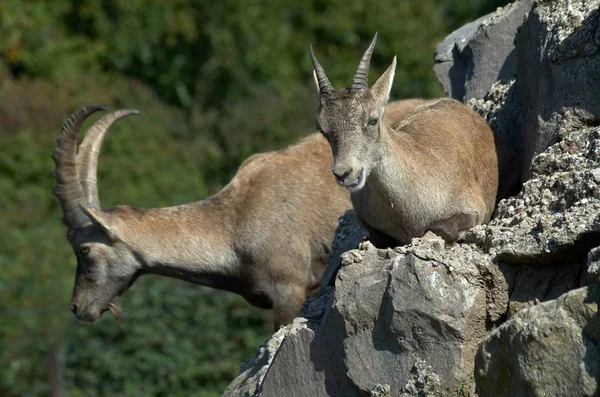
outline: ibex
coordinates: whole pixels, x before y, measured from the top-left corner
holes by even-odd
[[[339,184],[346,187],[351,193],[351,200],[357,216],[369,231],[375,245],[406,244],[414,237],[421,237],[429,230],[450,242],[456,241],[471,227],[488,221],[494,209],[498,180],[497,157],[493,133],[482,117],[468,107],[452,99],[429,100],[419,105],[393,126],[382,116],[390,94],[396,65],[396,56],[391,65],[369,90],[367,81],[368,71],[377,34],[361,59],[351,87],[338,90],[334,89],[311,49],[315,80],[319,94],[319,106],[316,116],[317,126],[330,143],[334,158],[333,172]]]
[[[121,311],[115,299],[128,289],[139,276],[145,274],[164,275],[239,294],[255,306],[274,309],[275,327],[291,322],[301,307],[305,296],[317,288],[326,264],[338,217],[351,207],[348,193],[336,184],[331,174],[332,157],[327,142],[320,134],[312,134],[293,146],[277,151],[250,156],[240,167],[235,177],[220,192],[205,200],[168,208],[143,209],[126,206],[119,206],[102,211],[98,195],[96,173],[99,153],[106,133],[114,122],[126,116],[137,114],[136,110],[120,110],[106,115],[91,126],[78,150],[77,145],[80,125],[91,114],[104,108],[95,106],[78,109],[65,122],[53,156],[56,166],[54,192],[63,210],[63,222],[68,228],[67,236],[77,258],[77,268],[71,308],[79,320],[90,322],[96,321],[105,310],[110,310],[118,320]],[[400,104],[397,110],[406,112],[405,105]]]

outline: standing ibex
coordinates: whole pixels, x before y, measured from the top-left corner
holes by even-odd
[[[206,200],[168,208],[144,209],[120,206],[105,211],[101,210],[97,189],[96,174],[98,157],[104,137],[111,125],[120,118],[137,113],[133,110],[122,110],[111,113],[97,121],[88,131],[78,151],[77,144],[79,130],[85,117],[104,108],[94,106],[80,108],[66,120],[53,155],[56,165],[55,176],[57,183],[54,190],[63,210],[63,221],[68,228],[68,238],[77,257],[77,269],[71,309],[80,320],[92,322],[98,319],[103,311],[108,309],[118,318],[121,311],[115,300],[142,274],[159,274],[237,293],[256,306],[274,309],[275,326],[290,323],[299,310],[306,295],[317,287],[326,264],[338,217],[351,206],[347,191],[336,185],[330,171],[333,160],[327,143],[320,134],[314,134],[283,150],[251,156],[241,166],[233,180],[220,192]],[[397,111],[407,112],[407,106],[400,104]]]
[[[318,128],[330,143],[334,157],[333,172],[340,184],[348,188],[357,216],[370,232],[376,244],[409,243],[412,237],[420,237],[430,230],[450,242],[457,240],[466,229],[489,220],[494,209],[498,180],[497,158],[493,133],[483,119],[467,106],[451,99],[430,100],[419,105],[392,127],[382,116],[391,90],[396,63],[395,56],[391,65],[369,90],[367,83],[368,70],[376,36],[361,59],[351,87],[339,90],[334,89],[311,49],[311,53],[320,102],[316,118]]]

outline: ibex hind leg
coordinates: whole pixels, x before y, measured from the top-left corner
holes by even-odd
[[[478,224],[479,214],[475,212],[459,212],[450,217],[432,224],[427,230],[432,232],[441,237],[448,243],[453,243],[463,238],[466,231]]]

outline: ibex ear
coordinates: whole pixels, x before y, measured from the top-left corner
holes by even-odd
[[[381,107],[385,105],[389,99],[390,93],[392,86],[395,73],[396,63],[396,57],[394,57],[392,63],[379,79],[376,82],[371,89],[372,95],[381,103]]]
[[[99,210],[87,207],[81,204],[79,204],[80,209],[84,212],[93,224],[103,230],[107,235],[107,236],[113,240],[118,240],[115,222],[112,214]]]

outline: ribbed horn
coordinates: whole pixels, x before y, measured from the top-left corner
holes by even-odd
[[[139,114],[139,111],[132,109],[125,109],[116,111],[108,114],[96,121],[87,131],[84,139],[79,148],[79,151],[76,158],[76,162],[79,170],[79,181],[82,188],[84,198],[88,206],[95,209],[101,209],[97,185],[97,171],[98,159],[105,136],[112,124],[118,120],[127,116]]]
[[[373,51],[377,38],[377,32],[375,35],[371,43],[365,52],[359,64],[353,80],[353,84],[351,88],[354,90],[368,89],[368,75],[371,58]]]
[[[334,89],[326,75],[324,70],[318,61],[314,53],[312,45],[310,47],[310,53],[313,64],[317,77],[319,88],[321,94],[326,94],[332,92]]]
[[[67,118],[63,124],[60,137],[57,140],[57,148],[52,152],[52,157],[55,163],[55,170],[53,174],[56,183],[53,189],[53,193],[58,199],[63,211],[63,223],[70,229],[80,228],[90,224],[90,219],[79,209],[78,204],[85,202],[82,189],[79,181],[77,164],[76,159],[78,135],[81,125],[88,116],[96,111],[105,110],[105,108],[100,106],[86,106],[78,109]]]

